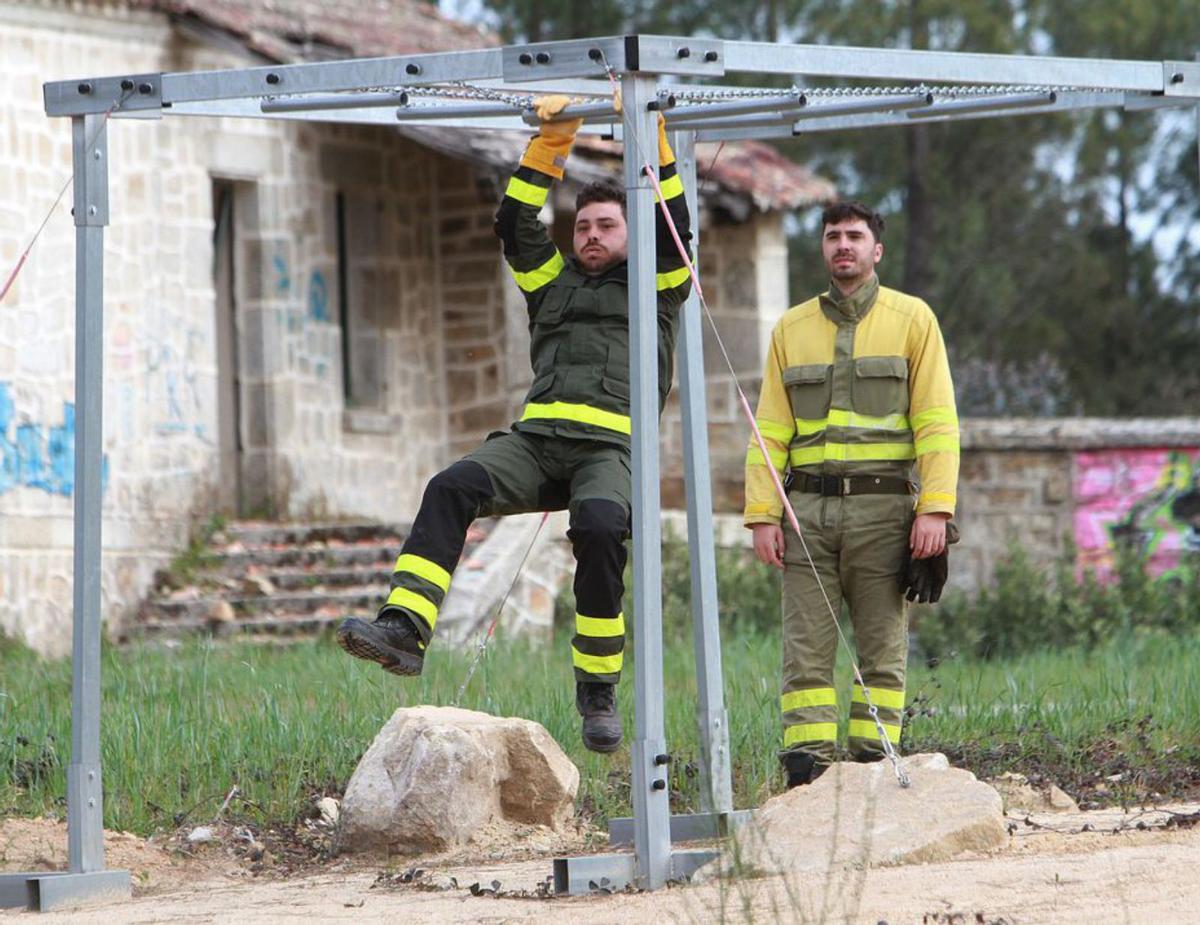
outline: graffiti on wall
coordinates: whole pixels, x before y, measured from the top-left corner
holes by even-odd
[[[73,493],[75,481],[75,407],[73,403],[63,402],[63,423],[48,426],[31,421],[18,421],[9,383],[0,382],[0,496],[18,487],[27,487],[67,497]],[[107,482],[108,459],[103,459],[102,486]]]
[[[1130,449],[1075,453],[1075,536],[1080,565],[1102,576],[1112,571],[1115,547],[1120,543],[1128,543],[1148,557],[1150,568],[1157,575],[1177,570],[1190,556],[1200,556],[1200,450]]]
[[[146,355],[147,386],[145,400],[154,420],[155,432],[165,436],[190,433],[205,439],[204,406],[199,389],[198,374],[193,358],[201,353],[204,342],[203,334],[197,329],[188,329],[185,334],[186,346],[181,350],[171,343],[152,336],[147,336]]]

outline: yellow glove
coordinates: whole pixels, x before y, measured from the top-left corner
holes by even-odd
[[[547,121],[559,115],[573,100],[565,95],[550,95],[537,98],[533,103],[534,111],[541,122],[538,135],[531,141],[520,163],[558,179],[562,178],[566,161],[578,130],[582,124],[581,119],[553,122]]]
[[[674,163],[676,159],[668,140],[665,120],[661,111],[658,115],[658,146],[659,166],[664,167]]]

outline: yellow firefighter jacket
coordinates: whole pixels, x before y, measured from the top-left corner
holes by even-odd
[[[916,513],[955,512],[959,454],[959,431],[952,383],[944,343],[936,318],[925,301],[879,285],[876,277],[846,298],[835,289],[788,310],[776,325],[771,338],[756,417],[770,456],[766,460],[752,436],[746,462],[744,523],[780,523],[783,509],[766,466],[772,465],[781,476],[789,469],[820,475],[879,475],[911,478],[914,460],[919,477]]]

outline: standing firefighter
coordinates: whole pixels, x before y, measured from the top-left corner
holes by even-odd
[[[898,744],[904,703],[907,638],[906,598],[936,601],[945,580],[947,524],[955,509],[960,445],[953,390],[943,339],[935,315],[921,299],[881,286],[874,270],[882,255],[882,216],[858,202],[832,204],[822,215],[822,253],[832,281],[828,292],[788,310],[773,329],[756,417],[770,458],[752,441],[747,457],[745,523],[753,530],[755,552],[762,562],[783,569],[782,761],[790,787],[814,781],[833,761],[839,717],[833,681],[838,632],[833,618],[848,603],[863,679],[890,743]],[[876,761],[886,754],[861,685],[855,684],[851,699],[848,744],[855,761]],[[809,564],[798,537],[784,535],[781,504],[768,465],[782,475],[813,563]],[[914,459],[919,476],[919,490],[911,480]]]
[[[554,180],[561,179],[580,121],[552,121],[569,102],[562,96],[540,98],[535,105],[542,123],[509,183],[494,224],[506,259],[528,305],[533,379],[521,416],[508,433],[495,433],[474,452],[433,477],[395,567],[389,597],[372,623],[350,618],[339,627],[338,642],[350,655],[373,661],[394,674],[418,675],[470,523],[478,516],[569,509],[569,536],[577,562],[574,584],[577,610],[572,652],[583,740],[588,749],[608,753],[621,745],[622,733],[614,692],[622,669],[625,627],[621,609],[631,507],[627,235],[624,189],[612,183],[591,183],[578,194],[573,239],[575,256],[564,258],[538,217]],[[658,214],[657,301],[659,400],[660,414],[670,387],[679,308],[690,290],[689,275],[662,218]],[[664,198],[683,237],[688,239],[689,216],[673,156],[660,120],[659,177]]]

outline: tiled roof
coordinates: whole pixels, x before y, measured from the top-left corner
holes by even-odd
[[[480,28],[445,17],[434,5],[416,0],[355,0],[346,3],[335,0],[133,0],[133,5],[202,24],[229,34],[254,52],[277,62],[293,62],[355,57],[369,57],[478,48],[499,44],[495,35]]]

